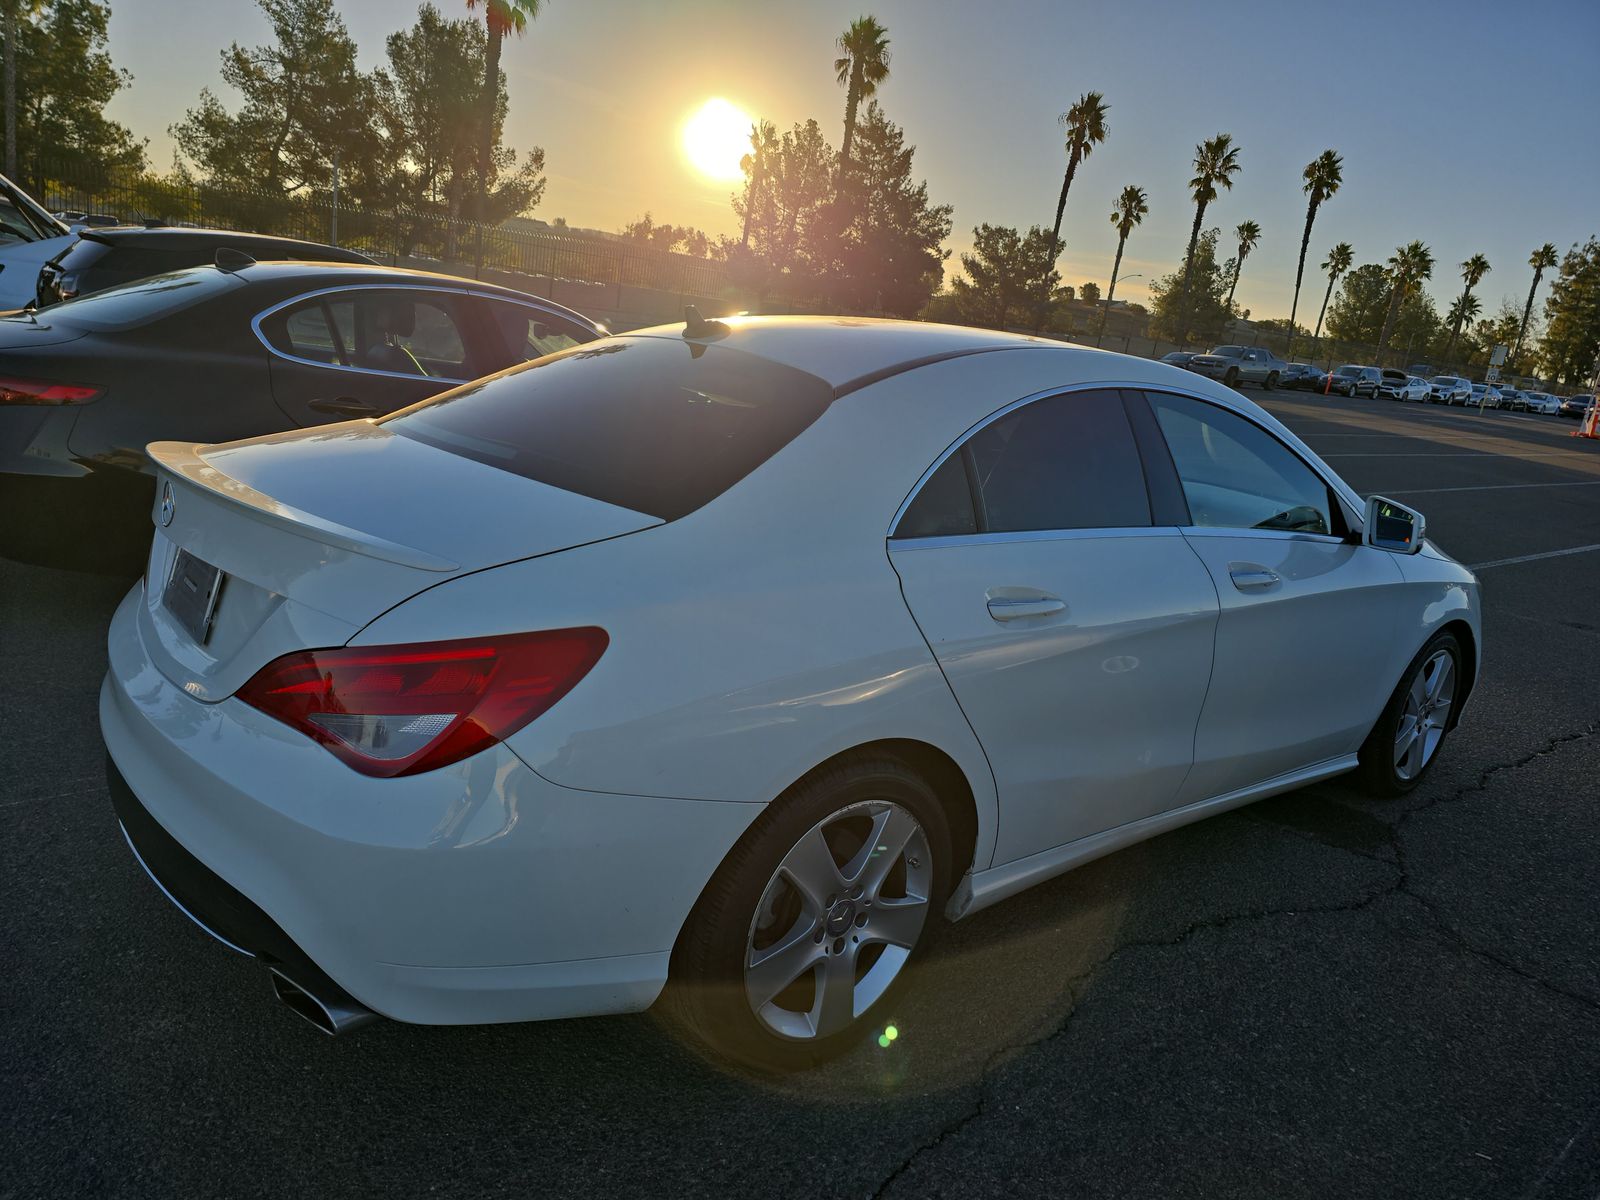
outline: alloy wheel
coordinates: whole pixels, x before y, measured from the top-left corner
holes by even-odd
[[[769,1031],[794,1041],[824,1038],[843,1031],[884,994],[903,968],[920,939],[929,914],[934,875],[926,832],[908,809],[887,800],[866,800],[842,808],[815,824],[790,848],[769,880],[749,927],[744,963],[745,992],[752,1012]]]
[[[1415,778],[1431,760],[1444,736],[1453,702],[1455,687],[1455,659],[1448,649],[1440,649],[1430,656],[1413,677],[1396,730],[1393,761],[1396,774],[1403,782]]]

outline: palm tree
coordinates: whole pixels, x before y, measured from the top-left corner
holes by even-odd
[[[1326,260],[1320,265],[1328,274],[1328,285],[1313,337],[1314,342],[1320,338],[1320,330],[1336,280],[1353,266],[1353,248],[1348,242],[1341,242],[1331,249]]]
[[[480,101],[481,108],[478,153],[479,189],[476,219],[483,221],[487,216],[487,202],[493,170],[493,152],[495,141],[495,116],[498,108],[502,43],[507,32],[522,36],[529,22],[539,17],[544,0],[466,0],[468,11],[474,11],[481,5],[485,11],[487,34],[485,47],[483,92]]]
[[[1221,133],[1197,146],[1193,163],[1196,173],[1189,185],[1197,208],[1185,260],[1183,292],[1184,316],[1178,341],[1180,346],[1187,342],[1189,311],[1188,299],[1191,282],[1194,258],[1206,208],[1217,196],[1218,185],[1228,189],[1232,188],[1232,176],[1240,170],[1238,159],[1239,149],[1233,145],[1231,135]]]
[[[1531,314],[1531,310],[1535,295],[1545,270],[1556,265],[1558,258],[1556,249],[1552,243],[1546,243],[1533,252],[1528,261],[1534,269],[1534,276],[1520,325],[1512,360],[1516,360],[1519,356]]]
[[[1481,314],[1481,303],[1478,298],[1469,294],[1464,294],[1453,301],[1446,318],[1452,324],[1452,334],[1444,357],[1445,365],[1449,364],[1450,352],[1455,343],[1457,332],[1469,328]]]
[[[750,182],[745,199],[745,211],[742,225],[741,246],[748,247],[751,224],[769,167],[769,157],[776,148],[777,136],[775,123],[761,118],[751,126],[750,139],[752,150],[741,162],[749,174]]]
[[[1060,240],[1059,233],[1068,196],[1078,165],[1091,154],[1095,146],[1107,140],[1107,106],[1101,93],[1091,92],[1082,95],[1072,107],[1057,119],[1066,131],[1067,166],[1057,204],[1052,229],[1052,244],[1059,254]]]
[[[1096,344],[1101,344],[1118,277],[1125,244],[1131,230],[1140,223],[1149,212],[1146,192],[1135,185],[1127,185],[1121,190],[1110,215],[1110,221],[1118,230],[1119,238],[1114,265],[1104,303]]]
[[[1292,340],[1306,257],[1315,217],[1322,203],[1336,193],[1342,183],[1342,157],[1329,148],[1307,165],[1303,172],[1304,190],[1309,196],[1306,221],[1299,255],[1289,328]]]
[[[848,171],[859,104],[874,95],[878,86],[889,76],[889,41],[886,30],[873,16],[862,16],[852,22],[836,40],[836,45],[841,54],[834,64],[837,82],[847,88],[846,112],[839,164],[839,175],[841,182]]]
[[[1423,280],[1430,278],[1434,263],[1434,258],[1429,247],[1417,240],[1398,248],[1388,261],[1391,288],[1387,314],[1380,334],[1377,357],[1381,364],[1402,304]]]
[[[1234,231],[1238,247],[1228,299],[1228,308],[1232,308],[1234,295],[1244,260],[1259,242],[1261,231],[1259,224],[1251,219],[1238,225]]]
[[[1489,262],[1483,254],[1479,253],[1460,263],[1461,273],[1465,286],[1460,300],[1464,302],[1470,297],[1472,290],[1491,269]],[[1446,361],[1450,358],[1460,330],[1460,322],[1455,320],[1452,324],[1451,335],[1444,354]],[[1453,304],[1451,312],[1457,312],[1458,307]],[[1464,303],[1460,308],[1461,313],[1465,312]]]

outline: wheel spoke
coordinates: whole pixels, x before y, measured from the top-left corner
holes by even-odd
[[[817,1036],[827,1036],[843,1030],[854,1020],[855,952],[853,947],[848,947],[844,953],[827,955],[820,972],[816,997],[811,1012],[811,1024]]]
[[[911,950],[915,945],[926,920],[928,904],[925,898],[913,897],[888,901],[879,901],[870,909],[868,920],[860,935],[863,944],[881,942]]]
[[[1411,748],[1418,738],[1420,731],[1420,723],[1413,717],[1403,718],[1400,730],[1396,738],[1394,760],[1396,768],[1403,771],[1403,764]]]
[[[793,885],[806,898],[815,914],[827,912],[829,897],[843,890],[844,880],[819,827],[810,831],[799,841],[784,859],[780,869]]]
[[[917,823],[903,810],[896,806],[891,806],[875,816],[871,835],[852,866],[851,882],[860,886],[865,897],[873,898],[904,852],[909,841],[919,830]]]
[[[1403,773],[1406,778],[1413,778],[1421,768],[1425,760],[1426,736],[1427,731],[1425,725],[1416,730],[1411,740],[1406,757]]]
[[[789,939],[766,950],[755,953],[746,971],[746,986],[752,1006],[758,1010],[814,966],[824,951],[812,938],[812,928],[802,928],[808,923],[800,922]]]
[[[1407,711],[1419,713],[1427,702],[1428,696],[1427,691],[1426,670],[1419,670],[1414,677],[1410,688]]]
[[[1428,699],[1430,703],[1448,702],[1449,698],[1453,696],[1453,661],[1446,655],[1439,660],[1428,688]]]

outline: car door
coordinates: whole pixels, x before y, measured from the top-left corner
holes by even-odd
[[[1363,546],[1326,481],[1274,433],[1238,412],[1193,397],[1150,391],[1148,397],[1180,480],[1190,515],[1183,535],[1208,568],[1220,603],[1213,670],[1195,738],[1195,765],[1182,791],[1185,803],[1214,797],[1355,752],[1396,681],[1386,676],[1399,632],[1397,597],[1403,580],[1393,555]]]
[[[274,401],[296,425],[309,426],[354,418],[381,416],[485,374],[499,358],[469,318],[468,297],[460,291],[413,286],[366,286],[320,291],[280,304],[257,317],[256,328],[272,353],[271,378]]]
[[[1194,731],[1209,676],[1218,603],[1211,579],[1173,521],[1176,479],[1146,485],[1132,421],[1118,391],[1093,389],[1031,399],[1003,410],[967,436],[932,470],[893,528],[888,550],[906,601],[988,756],[1002,803],[995,862],[1007,862],[1163,811],[1172,805],[1190,768]],[[1148,441],[1160,438],[1146,410],[1141,427]]]

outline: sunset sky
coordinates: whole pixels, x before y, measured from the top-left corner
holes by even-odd
[[[1065,161],[1056,117],[1084,90],[1102,90],[1110,104],[1109,139],[1080,169],[1063,226],[1065,283],[1106,282],[1116,244],[1109,206],[1125,183],[1146,188],[1152,214],[1130,239],[1122,274],[1157,276],[1181,261],[1193,212],[1186,188],[1195,143],[1222,130],[1234,134],[1244,169],[1207,215],[1225,234],[1244,218],[1259,221],[1264,237],[1245,267],[1237,297],[1256,317],[1287,316],[1304,210],[1299,171],[1325,147],[1345,156],[1345,188],[1322,209],[1313,237],[1300,319],[1312,322],[1322,289],[1314,268],[1335,240],[1352,241],[1359,262],[1379,261],[1413,237],[1429,243],[1439,261],[1431,287],[1442,312],[1460,286],[1454,264],[1481,250],[1495,269],[1478,290],[1490,314],[1504,295],[1521,304],[1529,282],[1528,253],[1545,240],[1562,249],[1600,231],[1600,89],[1592,59],[1600,40],[1600,4],[1592,0],[1534,0],[1521,4],[1348,0],[1321,7],[1250,0],[1209,5],[1131,0],[1108,5],[1007,0],[978,5],[931,0],[856,2],[553,0],[522,40],[506,43],[510,146],[546,148],[549,188],[534,215],[614,230],[648,210],[660,221],[736,233],[727,183],[709,180],[686,160],[678,131],[705,99],[719,96],[784,128],[814,115],[837,147],[845,96],[832,77],[833,39],[861,11],[872,11],[890,32],[893,72],[878,96],[890,117],[904,127],[933,201],[955,205],[951,247],[959,256],[977,223],[1049,224]],[[150,142],[152,165],[164,170],[174,149],[166,130],[209,84],[232,109],[238,98],[220,87],[218,52],[234,39],[249,46],[268,40],[268,23],[250,0],[112,0],[111,53],[135,77],[110,112]],[[383,62],[383,36],[415,19],[415,7],[395,0],[337,0],[367,69]],[[1146,279],[1132,279],[1117,295],[1140,300]]]

